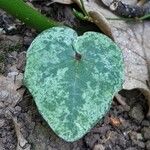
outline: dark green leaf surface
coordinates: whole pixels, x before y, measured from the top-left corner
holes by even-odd
[[[115,93],[119,91],[122,87],[124,76],[122,55],[120,50],[112,40],[102,34],[94,32],[86,32],[83,36],[78,36],[76,32],[70,28],[66,27],[55,27],[41,33],[33,42],[29,48],[27,54],[27,61],[24,79],[25,83],[35,100],[37,106],[44,119],[45,119],[53,130],[62,138],[67,141],[74,141],[80,138],[88,132],[108,111]],[[81,59],[76,59],[75,56],[76,52],[81,55]]]

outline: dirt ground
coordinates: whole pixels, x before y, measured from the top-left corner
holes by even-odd
[[[10,96],[9,99],[6,95],[10,95],[9,91],[4,89],[5,93],[4,94],[8,100],[0,99],[0,150],[70,150],[146,150],[150,150],[150,121],[146,118],[146,114],[148,110],[146,100],[140,91],[136,90],[128,91],[120,91],[121,95],[125,97],[125,102],[128,107],[122,105],[114,98],[111,108],[107,115],[88,133],[84,137],[78,141],[72,143],[68,143],[59,138],[51,129],[43,119],[38,112],[37,108],[30,94],[25,87],[21,86],[24,91],[23,97],[19,100],[18,100],[16,104],[12,105],[14,102]],[[25,60],[26,51],[30,44],[34,38],[38,33],[34,30],[29,28],[14,18],[8,15],[4,12],[0,10],[0,74],[2,74],[6,77],[11,76],[17,72],[22,77],[24,72]],[[53,18],[75,28],[78,28],[86,30],[92,30],[96,31],[98,30],[93,24],[89,24],[80,21],[73,16],[71,7],[76,7],[75,5],[69,6],[62,5],[54,3],[52,5],[49,1],[33,0],[31,1],[35,7],[40,9],[42,13],[46,14],[46,16]]]

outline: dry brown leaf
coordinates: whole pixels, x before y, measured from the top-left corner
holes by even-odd
[[[15,105],[16,107],[16,105],[22,98],[23,92],[24,94],[24,89],[17,90],[19,87],[20,89],[21,83],[21,79],[22,81],[23,76],[22,74],[14,75],[17,73],[13,72],[12,71],[12,75],[10,74],[9,73],[9,77],[0,76],[0,101],[3,105],[3,107],[9,107],[14,108]],[[16,76],[15,78],[11,76]]]
[[[82,0],[83,1],[86,12],[89,14],[92,19],[92,20],[105,34],[113,39],[111,28],[110,24],[109,23],[105,17],[101,12],[101,8],[100,10],[99,7],[96,2],[96,0],[92,0],[86,1],[88,0]],[[81,1],[81,0],[73,0],[74,2],[78,4],[80,8],[82,8]]]
[[[85,0],[82,0],[84,4],[85,9],[86,11],[92,19],[93,21],[100,29],[102,31],[108,36],[114,40],[113,34],[112,31],[111,25],[107,19],[108,18],[112,17],[113,18],[119,18],[110,12],[109,11],[105,11],[105,9],[101,6],[108,6],[114,1],[112,0],[87,0],[89,1]],[[132,4],[131,5],[136,3],[138,1],[136,0],[129,1],[125,0],[123,0],[121,1],[128,4]],[[73,1],[79,5],[79,7],[82,7],[81,2],[81,0],[71,0]]]
[[[128,90],[135,89],[135,88],[140,89],[147,98],[150,107],[150,88],[148,84],[150,83],[150,40],[149,36],[150,30],[150,22],[146,21],[142,22],[137,22],[135,21],[131,22],[126,22],[122,20],[109,20],[109,26],[114,39],[122,49],[124,58],[125,66],[125,81],[123,87],[123,88]],[[89,12],[93,12],[88,14],[95,20],[98,27],[101,27],[102,20],[101,18],[101,14],[107,18],[118,18],[118,17],[108,10],[103,8],[102,5],[95,0],[89,0],[89,2],[83,0],[85,3],[85,9]],[[73,0],[76,1],[78,5],[79,4],[79,0]],[[148,116],[150,116],[150,112],[149,110]]]
[[[91,1],[83,0],[82,1],[83,1],[86,12],[92,17],[92,22],[94,22],[101,30],[102,31],[108,36],[113,39],[111,28],[108,21],[107,20],[101,12],[101,11],[98,6],[95,2],[95,0],[89,0]],[[77,3],[80,8],[82,8],[82,7],[81,0],[57,0],[53,0],[53,2],[57,2],[62,4],[66,4]],[[102,23],[99,23],[100,22]]]
[[[126,3],[126,4],[134,5],[137,4],[139,0],[121,0],[121,2]],[[102,1],[103,4],[107,6],[110,6],[110,5],[114,0],[99,0],[99,1]],[[140,0],[141,1],[141,0]],[[143,0],[142,1],[143,1]],[[141,3],[141,2],[140,3]]]
[[[16,105],[22,100],[23,94],[25,90],[26,89],[19,89],[22,85],[23,74],[13,71],[15,72],[9,72],[7,77],[0,75],[0,109],[4,111],[0,111],[0,115],[2,116],[4,115],[8,117],[10,119],[12,119],[14,124],[17,137],[17,146],[16,150],[30,150],[30,145],[28,144],[27,143],[26,139],[24,138],[20,130],[21,130],[20,124],[17,121],[17,117],[14,116],[15,108]]]

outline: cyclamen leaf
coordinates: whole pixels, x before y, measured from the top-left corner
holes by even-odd
[[[43,117],[54,131],[62,138],[67,141],[74,141],[80,138],[88,132],[108,111],[112,101],[113,96],[122,88],[124,77],[124,69],[121,51],[111,39],[102,34],[94,32],[86,32],[83,36],[78,36],[76,32],[72,29],[67,27],[55,27],[41,33],[33,42],[29,48],[27,54],[27,61],[24,79],[26,85],[33,96],[39,110]]]

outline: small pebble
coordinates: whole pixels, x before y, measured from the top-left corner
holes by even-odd
[[[0,28],[0,34],[5,34],[6,33],[4,29],[2,28]]]
[[[99,139],[99,134],[87,134],[87,136],[85,136],[85,141],[88,146],[92,149]]]
[[[31,37],[25,36],[23,42],[23,43],[25,46],[29,46],[33,40],[33,38]]]
[[[15,109],[16,111],[20,112],[21,111],[21,107],[20,106],[16,106]]]
[[[144,149],[145,147],[145,143],[141,141],[137,141],[136,144],[137,146]]]
[[[131,140],[143,140],[143,137],[141,133],[139,133],[132,131],[134,132],[130,132],[130,135],[129,133]]]
[[[143,109],[141,105],[137,105],[135,106],[131,109],[129,114],[131,118],[135,119],[135,121],[139,123],[143,121],[141,120],[143,120],[145,116],[144,115]]]
[[[150,125],[150,121],[146,120],[143,120],[141,124],[143,126],[149,127]]]
[[[131,147],[130,147],[125,150],[137,150],[137,148]]]
[[[104,146],[101,144],[96,144],[93,149],[94,150],[105,150]]]
[[[8,75],[8,77],[13,77],[18,75],[18,72],[9,72]]]
[[[122,148],[117,145],[113,148],[116,150],[122,150]]]
[[[1,89],[0,94],[1,101],[3,101],[8,98],[9,94],[10,93],[6,90],[2,90]]]
[[[146,143],[146,150],[150,150],[150,141],[149,139]]]
[[[146,140],[150,140],[150,127],[144,127],[142,130],[143,135],[145,139]]]
[[[143,140],[143,137],[141,133],[137,133],[137,140]]]

